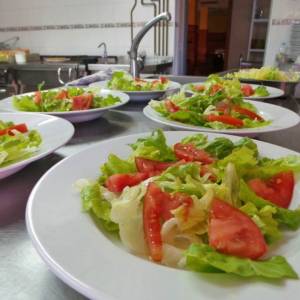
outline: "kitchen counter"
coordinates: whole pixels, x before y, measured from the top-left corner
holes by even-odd
[[[71,59],[70,61],[62,62],[44,62],[40,61],[28,62],[24,64],[20,64],[0,63],[0,69],[23,70],[57,70],[59,67],[64,68],[77,68],[81,70],[84,70],[90,66],[91,70],[89,71],[96,71],[100,70],[102,66],[108,67],[116,65],[125,67],[127,65],[129,69],[129,58],[126,56],[114,56],[112,61],[110,59],[108,64],[106,64],[99,62],[96,63],[97,59],[100,59],[101,57],[77,56],[79,57],[70,57]],[[172,65],[173,57],[151,57],[146,57],[144,64],[146,71],[158,67],[166,65]]]
[[[52,166],[67,156],[71,155],[105,139],[125,135],[151,131],[156,128],[161,128],[165,130],[175,130],[166,126],[162,126],[149,120],[141,114],[144,104],[129,103],[120,109],[109,111],[100,118],[93,121],[76,125],[76,132],[71,141],[66,145],[47,157],[31,164],[20,172],[0,182],[0,299],[28,299],[32,300],[63,299],[85,299],[85,298],[56,278],[48,269],[33,247],[26,231],[24,216],[27,199],[34,185],[43,174]],[[276,133],[268,133],[258,136],[260,140],[286,147],[296,151],[300,152],[300,143],[299,136],[300,124],[293,128]],[[268,102],[289,108],[299,114],[300,108],[299,103],[293,98],[287,99],[276,99]]]

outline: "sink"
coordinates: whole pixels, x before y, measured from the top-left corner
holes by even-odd
[[[127,55],[121,56],[109,56],[106,65],[103,61],[103,58],[101,57],[98,58],[98,63],[91,63],[87,64],[88,71],[94,72],[101,71],[101,70],[105,71],[109,69],[114,70],[123,70],[129,72],[130,66],[130,61]],[[157,73],[156,70],[164,70],[159,72],[160,73],[172,66],[173,58],[164,56],[146,56],[144,63],[144,67],[142,71],[144,73]]]

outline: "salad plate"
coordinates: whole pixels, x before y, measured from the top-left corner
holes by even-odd
[[[278,98],[284,95],[284,91],[278,88],[268,86],[264,86],[267,95],[263,95],[263,96],[256,94],[255,91],[257,88],[262,86],[263,85],[255,84],[247,84],[247,86],[251,86],[252,90],[253,90],[254,94],[250,96],[243,96],[244,99],[253,100],[264,100],[269,99]],[[204,85],[204,82],[192,82],[194,83],[189,83],[184,85],[182,88],[186,94],[191,95],[193,95],[197,92],[191,87],[195,86],[195,87]],[[245,85],[246,84],[241,84],[241,86]]]
[[[184,123],[177,121],[171,120],[163,116],[155,110],[149,105],[146,106],[143,111],[144,115],[153,121],[176,128],[188,130],[200,131],[207,132],[218,132],[237,135],[246,136],[256,136],[262,133],[277,131],[283,130],[297,125],[299,123],[300,119],[299,115],[292,111],[287,109],[280,106],[275,105],[258,101],[250,101],[256,108],[259,114],[266,120],[270,121],[270,124],[262,127],[250,128],[224,128],[216,129]]]
[[[44,114],[52,115],[63,118],[73,123],[85,122],[99,118],[105,112],[110,109],[116,108],[125,104],[129,101],[129,97],[124,93],[116,91],[111,91],[105,90],[93,92],[93,88],[91,93],[95,94],[94,95],[94,99],[97,95],[97,97],[102,97],[104,100],[108,97],[113,97],[117,100],[110,104],[104,106],[104,107],[84,109],[80,107],[78,110],[74,110],[62,111],[63,109],[59,109],[60,111],[42,111],[36,111],[36,112]],[[34,92],[24,94],[7,98],[0,101],[0,111],[22,112],[14,105],[14,99],[23,99],[29,97],[33,100],[36,93]],[[53,89],[55,90],[42,91],[42,93],[58,92],[63,89]],[[90,92],[91,89],[79,88],[83,91]],[[27,107],[23,107],[22,111],[26,111]],[[75,87],[66,89],[76,89]]]
[[[247,300],[258,299],[263,295],[265,299],[279,300],[285,297],[293,298],[300,290],[299,280],[286,280],[283,285],[281,281],[271,280],[248,279],[226,274],[202,274],[173,268],[160,265],[129,253],[115,237],[98,228],[88,214],[83,213],[78,193],[74,187],[74,183],[80,178],[94,179],[99,177],[99,166],[106,162],[108,156],[113,153],[124,159],[131,154],[129,144],[135,143],[138,138],[145,138],[148,133],[120,137],[102,142],[63,160],[53,167],[41,178],[32,191],[26,210],[26,222],[28,231],[34,246],[42,258],[49,267],[59,278],[85,296],[92,299],[129,300],[172,299],[176,300],[183,299],[232,299],[233,295],[238,298]],[[296,272],[300,273],[300,235],[293,231],[280,245],[279,255],[284,255]],[[296,152],[277,146],[255,140],[260,154],[274,159],[289,155],[300,155]],[[192,133],[177,130],[177,132],[165,132],[167,143],[171,146]],[[216,138],[227,138],[235,143],[239,141],[240,137],[212,133],[208,133],[209,140]],[[295,187],[292,208],[293,210],[299,205],[300,187],[298,182]]]
[[[131,101],[141,102],[146,101],[148,101],[152,99],[158,99],[166,95],[169,95],[175,93],[180,90],[181,85],[177,82],[169,81],[169,86],[164,90],[143,91],[121,91],[128,95]],[[89,85],[91,87],[99,87],[104,90],[111,90],[108,86],[108,80],[105,81],[95,82]],[[143,79],[148,82],[153,82],[153,79]]]
[[[0,151],[2,156],[4,151],[7,158],[14,157],[7,164],[0,163],[0,179],[4,178],[17,172],[30,163],[44,157],[53,152],[58,148],[65,144],[70,140],[74,133],[74,128],[71,123],[63,119],[42,114],[32,113],[4,113],[0,112],[0,122],[12,122],[15,124],[19,124],[28,129],[19,131],[18,126],[15,126],[18,132],[12,132],[20,139],[13,141],[14,136],[10,133],[7,136],[7,140],[2,134],[3,141],[1,138]],[[15,146],[8,147],[7,142],[14,142],[14,144],[18,143],[17,150]],[[17,135],[24,131],[24,137]],[[27,136],[31,137],[31,141],[27,141]]]

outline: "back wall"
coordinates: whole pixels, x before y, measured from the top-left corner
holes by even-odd
[[[99,55],[99,51],[97,47],[102,41],[107,43],[109,55],[125,55],[129,49],[130,45],[130,11],[134,3],[133,0],[30,0],[23,1],[16,0],[0,0],[0,42],[11,37],[16,36],[21,37],[15,47],[29,48],[31,52],[35,52],[44,55]],[[137,8],[134,13],[135,33],[142,27],[144,23],[153,17],[153,7],[143,7],[138,0]],[[140,51],[145,51],[149,55],[154,55],[154,38],[153,29],[145,36],[140,46]],[[173,56],[174,27],[172,21],[169,32],[169,56]],[[173,18],[175,10],[175,0],[170,0],[170,11]]]

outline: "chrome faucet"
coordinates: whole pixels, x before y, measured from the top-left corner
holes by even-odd
[[[137,34],[133,40],[131,46],[130,50],[128,52],[130,59],[130,71],[131,75],[135,78],[138,78],[140,75],[140,71],[138,59],[138,48],[141,41],[147,32],[157,23],[163,20],[170,21],[171,19],[171,14],[168,12],[164,12],[159,15],[158,15],[148,22],[145,25]]]
[[[108,61],[108,59],[107,46],[105,42],[103,42],[99,44],[98,47],[99,48],[101,48],[103,46],[104,49],[103,54],[103,60],[106,65]]]

